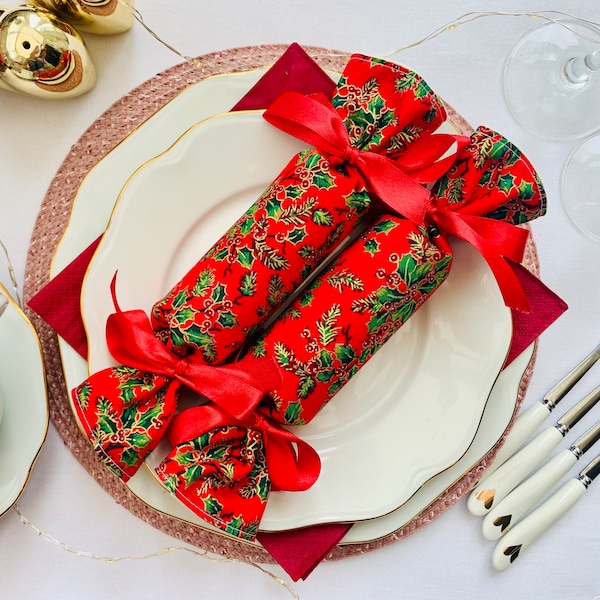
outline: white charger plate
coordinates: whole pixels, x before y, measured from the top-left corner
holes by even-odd
[[[487,399],[507,354],[512,332],[510,311],[505,307],[494,278],[480,254],[467,243],[454,242],[454,264],[448,279],[434,296],[336,396],[310,424],[292,429],[319,453],[322,464],[320,477],[310,489],[301,493],[272,492],[261,525],[262,530],[281,530],[334,521],[358,521],[382,516],[404,503],[423,483],[461,458],[475,436]],[[268,124],[258,111],[218,115],[193,126],[171,148],[136,171],[122,190],[105,234],[87,272],[80,301],[88,340],[88,361],[90,374],[116,364],[106,346],[105,327],[108,316],[115,311],[110,290],[111,280],[118,271],[117,296],[122,310],[141,309],[148,312],[261,194],[303,144]]]
[[[32,324],[4,287],[0,283],[0,291],[9,299],[9,303],[0,320],[0,393],[3,405],[3,415],[0,425],[0,516],[8,511],[18,499],[25,488],[34,464],[46,438],[49,420],[49,410],[44,365],[41,348],[38,337]]]
[[[118,195],[131,173],[146,161],[165,149],[197,121],[230,109],[265,73],[265,69],[255,71],[210,77],[188,87],[134,131],[92,168],[81,185],[66,229],[53,257],[52,274],[58,273],[105,230]],[[407,523],[447,490],[450,485],[465,474],[497,443],[509,423],[515,408],[521,376],[531,357],[532,347],[500,374],[484,411],[480,426],[468,451],[456,464],[427,482],[400,508],[384,516],[355,524],[344,538],[343,543],[363,543],[389,534]],[[152,496],[150,504],[158,510],[181,519],[189,518],[189,511],[184,515],[180,503],[174,502],[170,495],[157,487],[147,472],[141,470],[129,483],[130,490],[140,498]],[[87,377],[87,362],[63,340],[58,338],[66,383],[69,390]],[[199,523],[202,528],[214,529],[204,523]]]

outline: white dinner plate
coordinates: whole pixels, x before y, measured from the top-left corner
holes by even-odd
[[[511,314],[505,307],[494,278],[480,254],[468,244],[455,241],[453,269],[446,283],[308,425],[292,429],[320,454],[322,468],[318,481],[303,493],[272,492],[260,526],[264,530],[279,530],[335,521],[357,521],[382,516],[404,503],[423,483],[458,460],[464,454],[475,436],[487,398],[506,356],[511,338]],[[217,115],[194,126],[168,150],[136,171],[123,189],[104,236],[86,274],[80,303],[87,334],[89,372],[93,373],[115,364],[106,347],[105,328],[108,316],[115,311],[110,289],[111,280],[118,271],[117,294],[121,310],[142,309],[149,313],[153,304],[168,292],[271,183],[294,154],[306,146],[267,123],[259,111]]]
[[[135,130],[91,169],[79,189],[68,225],[58,246],[53,261],[52,274],[56,275],[88,245],[104,232],[120,190],[130,175],[146,161],[165,149],[197,121],[228,109],[259,80],[266,70],[211,77],[188,87]],[[402,507],[382,517],[357,523],[344,538],[343,542],[361,543],[384,536],[396,530],[417,515],[446,490],[450,484],[469,471],[497,442],[508,425],[515,407],[521,375],[531,355],[531,348],[498,377],[475,437],[466,454],[455,464],[423,485]],[[132,492],[158,510],[182,519],[189,518],[189,511],[183,515],[182,506],[160,488],[146,470],[142,470],[128,483]],[[87,364],[64,340],[58,338],[68,390],[74,387],[88,375]],[[199,526],[213,530],[210,526],[203,522]]]
[[[48,428],[49,414],[45,373],[42,352],[38,337],[32,324],[4,287],[0,283],[0,291],[9,299],[9,303],[0,320],[0,391],[3,407],[3,415],[0,425],[0,516],[8,511],[18,499],[25,487],[34,464],[45,440]]]

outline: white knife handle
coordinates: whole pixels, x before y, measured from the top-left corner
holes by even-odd
[[[549,427],[540,433],[530,442],[515,454],[484,481],[477,484],[471,493],[467,504],[469,511],[473,514],[479,516],[485,515],[522,481],[560,443],[563,437],[556,427]]]
[[[579,479],[573,478],[568,481],[544,503],[503,536],[494,549],[492,556],[493,565],[497,570],[502,571],[509,567],[523,551],[530,545],[547,529],[572,507],[587,489]]]
[[[507,435],[503,445],[498,452],[492,463],[488,468],[480,480],[480,484],[517,451],[537,430],[548,417],[551,413],[548,407],[540,402],[536,402],[520,414],[516,418],[512,428]]]
[[[491,540],[497,540],[504,534],[532,507],[566,475],[577,461],[577,456],[569,449],[562,451],[532,476],[519,485],[502,500],[486,515],[482,522],[482,532],[485,538]]]

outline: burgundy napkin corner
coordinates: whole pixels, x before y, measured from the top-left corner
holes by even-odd
[[[505,366],[509,364],[519,355],[568,309],[568,305],[539,279],[520,264],[511,262],[511,267],[525,291],[531,307],[530,313],[525,313],[514,310],[512,311],[513,325],[513,336],[510,349],[506,361]]]
[[[35,312],[71,346],[84,358],[87,358],[87,339],[85,329],[80,310],[80,299],[83,283],[87,269],[100,242],[101,236],[93,242],[55,277],[35,294],[28,302],[28,306]]]
[[[288,530],[280,532],[259,532],[257,539],[294,581],[307,578],[310,574],[329,554],[337,545],[353,524],[333,523],[293,530]]]
[[[329,97],[333,94],[336,84],[307,53],[298,43],[292,43],[281,56],[261,78],[231,110],[233,111],[266,109],[283,91],[294,91],[304,94],[311,94],[317,92],[325,93]]]

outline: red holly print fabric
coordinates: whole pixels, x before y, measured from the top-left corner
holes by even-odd
[[[157,470],[157,475],[167,489],[176,496],[178,500],[203,519],[235,537],[251,540],[256,536],[260,520],[265,508],[271,484],[266,465],[264,446],[261,434],[255,430],[234,426],[215,428],[201,436],[176,446]]]
[[[342,252],[327,272],[315,280],[311,285],[270,328],[251,350],[255,356],[273,356],[283,371],[283,384],[269,393],[270,416],[282,423],[300,425],[309,422],[326,403],[343,387],[389,338],[427,299],[445,279],[451,266],[452,255],[444,233],[424,223],[421,227],[399,216],[381,215],[359,239]],[[504,137],[486,128],[480,128],[472,135],[470,144],[458,155],[452,168],[434,187],[432,198],[433,205],[457,211],[463,210],[516,224],[532,220],[545,212],[545,193],[537,175],[528,160]]]
[[[356,242],[344,250],[327,273],[315,280],[308,290],[280,317],[252,350],[255,356],[274,356],[282,371],[283,384],[269,394],[272,417],[286,424],[299,425],[309,422],[322,407],[343,387],[389,338],[426,300],[447,276],[451,261],[450,252],[435,245],[409,221],[397,216],[381,216]]]
[[[226,360],[243,345],[249,334],[267,319],[314,269],[357,225],[367,213],[371,203],[368,188],[360,174],[332,164],[328,158],[315,149],[302,152],[295,156],[263,194],[177,285],[152,310],[153,326],[160,338],[175,353],[201,352],[206,363],[217,364]],[[352,145],[357,149],[373,152],[396,158],[414,141],[433,132],[445,120],[445,112],[440,102],[427,85],[418,75],[400,66],[362,56],[355,56],[349,61],[330,102],[343,121]]]

